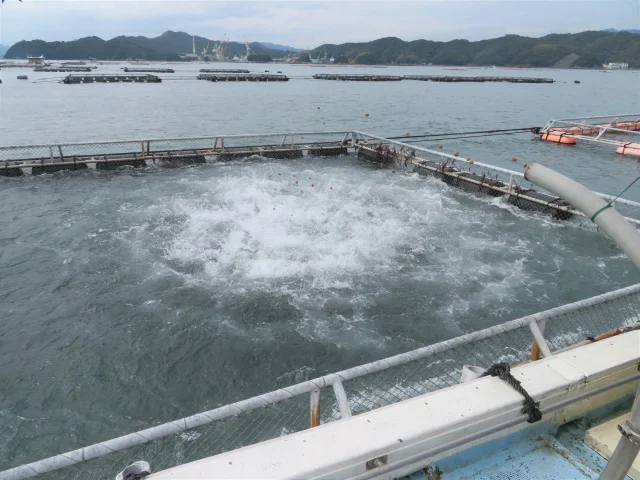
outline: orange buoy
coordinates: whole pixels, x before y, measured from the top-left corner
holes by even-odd
[[[576,143],[576,139],[570,136],[566,136],[567,132],[562,129],[559,129],[557,130],[553,129],[548,132],[544,132],[540,134],[540,138],[543,140],[558,143],[571,145]],[[562,130],[563,131],[558,131],[558,130]]]
[[[365,117],[369,117],[369,113],[365,113]]]
[[[616,151],[619,154],[633,155],[640,156],[640,143],[628,143],[626,144],[618,147]]]
[[[523,165],[524,168],[527,168],[528,164],[527,162],[524,162]]]
[[[410,137],[411,136],[410,132],[407,132],[406,135],[406,137]]]
[[[518,160],[516,156],[512,156],[511,159],[512,162],[516,162]]]
[[[455,152],[454,155],[456,157],[460,156],[459,155],[459,152]]]
[[[439,149],[443,149],[443,145],[441,143],[439,146]]]

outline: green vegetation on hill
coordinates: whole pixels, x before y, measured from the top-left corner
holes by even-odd
[[[178,32],[168,31],[157,37],[151,38],[140,36],[133,37],[127,36],[119,36],[106,41],[98,37],[87,37],[67,42],[46,42],[41,40],[25,41],[18,42],[9,48],[5,55],[7,59],[25,58],[29,55],[43,55],[48,59],[62,60],[96,58],[100,60],[116,60],[137,59],[167,61],[178,61],[181,55],[193,53],[193,37],[185,32]],[[268,55],[278,59],[288,53],[267,48],[258,43],[251,43],[250,48],[255,55]],[[207,52],[210,56],[219,42],[196,36],[195,41],[196,52],[200,54],[208,46]],[[230,42],[225,46],[224,53],[226,57],[241,56],[246,54],[246,46],[242,43]]]
[[[587,31],[575,34],[554,34],[539,38],[532,38],[515,35],[508,35],[498,38],[473,42],[466,40],[455,40],[447,42],[437,42],[425,40],[406,42],[398,38],[390,37],[364,43],[349,43],[338,45],[324,44],[310,52],[313,59],[325,53],[335,58],[337,63],[364,64],[428,64],[461,66],[465,65],[535,67],[569,66],[590,68],[599,67],[604,63],[613,62],[628,62],[631,68],[640,68],[640,35],[624,32]]]

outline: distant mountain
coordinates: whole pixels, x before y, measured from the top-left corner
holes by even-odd
[[[277,44],[266,42],[256,42],[258,43],[269,49],[276,50],[284,51],[299,52],[303,51],[303,49]]]
[[[633,68],[640,68],[640,36],[627,32],[587,31],[575,34],[553,34],[538,38],[510,35],[493,39],[471,42],[467,40],[454,40],[447,42],[440,42],[421,40],[407,42],[395,37],[384,38],[364,43],[347,43],[339,45],[326,44],[314,49],[310,54],[313,59],[326,55],[334,57],[337,64],[428,64],[461,66],[465,65],[535,67],[573,67],[596,68],[607,62],[626,62]]]
[[[619,30],[611,28],[609,29],[604,30],[602,31],[609,32],[627,32],[635,34],[640,34],[640,29],[625,29]]]
[[[10,47],[4,57],[9,59],[24,58],[30,55],[43,55],[48,59],[57,60],[84,59],[92,57],[102,60],[115,60],[136,59],[170,61],[180,60],[179,54],[192,54],[194,38],[196,52],[200,55],[205,48],[210,55],[220,41],[197,36],[193,37],[189,33],[168,31],[157,37],[149,38],[141,36],[119,36],[106,41],[98,37],[87,37],[67,42],[46,42],[41,40],[21,41]],[[284,51],[267,48],[258,43],[251,43],[250,48],[255,55],[267,55],[274,58],[280,58],[286,55]],[[224,50],[226,57],[240,56],[246,54],[246,48],[244,43],[228,42]]]
[[[4,55],[8,50],[10,47],[6,45],[0,44],[0,57],[4,56]]]

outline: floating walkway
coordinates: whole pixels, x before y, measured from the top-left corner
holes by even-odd
[[[314,74],[313,79],[328,80],[353,81],[373,81],[377,82],[390,81],[399,81],[404,78],[400,76],[361,74]]]
[[[104,74],[102,75],[70,75],[64,78],[61,83],[70,84],[99,83],[160,83],[163,81],[158,76],[152,75],[135,75]]]
[[[540,138],[545,141],[567,145],[574,145],[579,141],[584,141],[616,147],[616,153],[625,155],[640,156],[640,113],[634,114],[622,114],[588,117],[579,117],[567,119],[558,119],[549,121],[540,131]]]
[[[71,66],[67,67],[38,67],[33,70],[35,72],[91,72],[92,69],[89,67],[74,67]]]
[[[549,78],[511,77],[506,77],[496,76],[492,77],[484,76],[477,76],[473,77],[467,76],[445,76],[423,75],[405,75],[402,79],[411,80],[442,82],[475,82],[479,83],[490,82],[525,83],[537,84],[548,83],[554,83],[554,79]]]
[[[217,74],[201,74],[197,76],[197,80],[204,80],[212,82],[275,82],[290,81],[288,76],[279,74],[257,73],[245,73],[241,74],[225,73],[221,73]]]
[[[384,75],[362,74],[314,74],[313,79],[329,80],[352,81],[390,81],[411,80],[441,82],[475,82],[479,83],[490,82],[525,83],[541,84],[544,83],[554,83],[554,80],[550,78],[509,77],[496,77],[478,76],[474,77],[466,76],[450,76],[428,75],[414,75],[396,76]]]
[[[123,71],[129,73],[129,72],[134,73],[175,73],[174,69],[165,68],[167,69],[157,69],[135,68],[123,67]]]
[[[200,69],[199,72],[204,73],[250,73],[250,71],[245,69]]]

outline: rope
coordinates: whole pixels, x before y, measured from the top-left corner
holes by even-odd
[[[458,136],[450,136],[438,138],[432,138],[422,139],[421,140],[422,136],[408,137],[388,137],[387,139],[391,140],[398,139],[404,139],[401,143],[417,143],[433,141],[433,142],[447,140],[463,138],[474,138],[496,136],[503,135],[516,134],[523,133],[523,131],[515,131],[513,132],[507,132],[487,134],[478,134],[480,135],[469,134]]]
[[[480,131],[462,132],[443,133],[416,135],[409,138],[420,138],[439,137],[443,137],[457,135],[464,136],[476,134],[487,134],[503,132],[511,132],[515,133],[526,132],[535,132],[541,129],[538,127],[525,127],[521,128],[497,129]],[[408,138],[405,136],[399,136],[395,137],[388,137],[388,139],[401,139]]]
[[[506,382],[524,397],[523,406],[523,413],[528,414],[528,423],[534,423],[540,421],[542,418],[542,414],[539,409],[539,403],[534,400],[524,389],[519,381],[510,374],[510,364],[502,362],[491,366],[482,376],[488,376],[497,377]]]
[[[607,209],[612,207],[614,202],[621,196],[633,185],[639,180],[640,180],[640,176],[639,176],[634,180],[619,194],[612,200],[593,214],[590,219],[593,222],[595,222],[595,218],[603,211]]]

